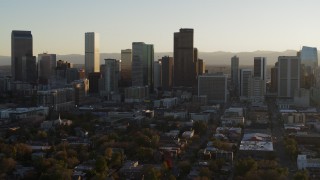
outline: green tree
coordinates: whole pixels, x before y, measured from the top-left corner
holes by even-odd
[[[31,159],[31,155],[32,151],[31,147],[27,145],[22,143],[19,143],[15,145],[14,148],[16,152],[16,156],[17,160],[24,161],[30,160]]]
[[[45,172],[42,172],[39,179],[42,180],[55,180],[60,179],[67,180],[71,180],[72,174],[72,170],[70,169],[65,168],[64,166],[58,163],[56,164],[55,164]]]
[[[181,174],[185,176],[186,175],[190,172],[191,168],[191,166],[190,162],[186,160],[187,161],[180,161],[178,165],[179,169],[181,170]]]
[[[250,158],[246,159],[242,159],[238,161],[235,165],[235,174],[239,176],[245,176],[247,172],[251,171],[252,170],[257,170],[258,166],[256,161],[254,159]]]
[[[161,175],[161,172],[155,168],[151,166],[145,166],[143,170],[144,178],[150,180],[156,180],[160,179]]]
[[[107,163],[104,157],[102,156],[98,156],[96,160],[95,168],[98,173],[104,173],[108,168]]]
[[[209,168],[205,167],[201,168],[200,168],[199,172],[199,176],[202,177],[208,177],[206,178],[211,179],[212,175],[212,173]]]
[[[207,124],[204,122],[200,121],[196,121],[195,123],[194,121],[193,128],[195,131],[195,133],[202,135],[206,134],[207,128]]]
[[[305,170],[301,170],[303,171],[297,171],[294,176],[294,180],[308,180],[309,179],[308,172]]]
[[[284,140],[286,152],[289,154],[291,159],[294,160],[295,160],[298,154],[298,150],[297,141],[296,143],[295,139],[291,138],[285,138],[285,142]]]
[[[16,165],[16,161],[14,159],[10,158],[3,158],[2,160],[1,158],[0,165],[0,174],[5,173],[9,173],[13,171]]]

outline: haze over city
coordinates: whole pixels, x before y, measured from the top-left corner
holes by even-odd
[[[299,50],[303,44],[315,47],[320,46],[319,34],[320,30],[320,23],[317,23],[320,16],[319,6],[320,2],[316,0],[307,1],[289,0],[279,1],[275,0],[265,1],[248,0],[244,1],[222,1],[212,0],[194,1],[190,0],[180,1],[165,0],[161,1],[149,1],[145,0],[133,1],[105,1],[63,0],[47,1],[35,0],[27,1],[12,0],[1,2],[0,11],[0,16],[5,18],[0,18],[1,29],[0,38],[1,42],[0,55],[10,56],[10,34],[12,30],[31,30],[34,37],[34,54],[46,52],[60,54],[84,54],[84,32],[100,32],[100,53],[119,53],[121,49],[130,48],[132,42],[141,41],[154,44],[156,52],[173,52],[173,32],[182,27],[187,27],[195,29],[195,46],[202,52],[226,51],[231,52],[247,52],[259,50],[269,50],[274,51]]]

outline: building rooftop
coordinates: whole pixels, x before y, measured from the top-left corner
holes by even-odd
[[[239,150],[247,150],[251,151],[249,150],[256,151],[273,151],[273,144],[272,142],[262,141],[241,141],[240,147]]]

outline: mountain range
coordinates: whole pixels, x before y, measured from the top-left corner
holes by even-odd
[[[241,65],[253,65],[253,57],[267,57],[267,65],[273,65],[277,60],[279,56],[293,56],[297,54],[297,51],[293,50],[287,50],[282,52],[274,51],[264,51],[242,52],[226,52],[222,51],[212,52],[199,52],[199,58],[204,60],[207,65],[230,65],[230,60],[232,56],[237,55],[239,59]],[[70,62],[74,64],[84,64],[84,55],[78,54],[69,54],[67,55],[57,55],[57,60],[61,59]],[[120,53],[101,53],[100,58],[105,59],[109,58],[120,59],[121,56]],[[0,56],[0,66],[6,65],[10,65],[11,60],[10,56]],[[155,60],[160,59],[164,56],[173,56],[173,52],[155,52]],[[101,65],[105,62],[101,61]]]

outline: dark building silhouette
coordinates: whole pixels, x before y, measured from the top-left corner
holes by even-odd
[[[257,77],[261,79],[261,80],[265,80],[266,78],[266,58],[264,57],[254,57],[254,77]]]
[[[57,79],[65,79],[67,74],[67,69],[72,68],[72,64],[67,62],[68,61],[59,60],[57,61],[56,70],[56,75]]]
[[[154,69],[154,49],[152,44],[146,44],[143,42],[133,42],[132,45],[132,86],[148,86],[151,93],[153,91]]]
[[[101,81],[102,77],[101,73],[97,72],[92,72],[94,73],[89,73],[88,77],[89,83],[89,93],[92,94],[98,94],[100,91],[100,87],[99,82]]]
[[[162,88],[167,91],[172,89],[173,81],[173,74],[174,62],[173,57],[165,56],[163,57],[162,57],[161,61],[162,67],[161,65],[162,78],[161,76],[162,82]]]
[[[14,81],[34,82],[36,80],[37,74],[35,61],[35,57],[33,57],[33,40],[32,36],[31,31],[21,31],[13,30],[11,36],[11,73]]]
[[[180,32],[175,32],[174,35],[174,86],[179,87],[177,86],[191,87],[195,86],[197,82],[196,79],[198,71],[197,64],[198,57],[198,53],[196,48],[194,48],[193,41],[193,29],[180,29]]]
[[[271,69],[271,81],[270,92],[275,93],[277,93],[278,89],[278,62],[276,62],[274,67],[272,68]]]
[[[50,54],[44,53],[42,54],[38,54],[38,72],[39,84],[48,84],[49,80],[50,79],[51,79],[55,76],[56,64],[56,54]]]
[[[66,79],[68,84],[69,84],[74,81],[77,80],[81,79],[80,78],[79,72],[77,68],[69,68],[67,69],[66,70]]]
[[[32,83],[36,83],[37,81],[37,74],[36,61],[36,57],[34,56],[26,56],[22,57],[22,68],[21,72],[22,76],[22,81],[25,82]]]

